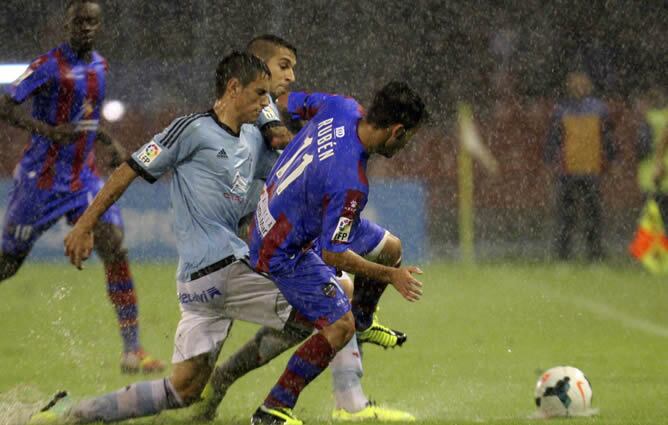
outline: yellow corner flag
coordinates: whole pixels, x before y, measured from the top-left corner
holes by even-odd
[[[664,224],[662,220],[658,205],[655,200],[649,199],[642,211],[635,237],[629,248],[631,255],[635,258],[650,272],[656,274],[661,274],[668,273],[668,238],[665,233]]]

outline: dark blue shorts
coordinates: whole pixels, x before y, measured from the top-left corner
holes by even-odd
[[[271,277],[281,292],[290,304],[309,321],[314,324],[316,328],[320,329],[335,322],[350,310],[351,306],[349,301],[339,284],[334,273],[313,250],[309,250],[298,259],[292,272],[276,275],[272,274]]]
[[[10,193],[8,205],[4,220],[2,239],[2,253],[18,256],[24,256],[29,253],[37,239],[60,219],[64,216],[70,225],[76,222],[102,187],[104,182],[99,178],[87,179],[82,190],[75,192],[59,192],[40,189],[36,187],[36,179],[23,178],[14,181],[14,185]],[[112,205],[101,217],[101,221],[123,228],[123,223],[120,210],[116,205]]]

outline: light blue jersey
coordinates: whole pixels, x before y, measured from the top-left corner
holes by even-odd
[[[176,236],[179,259],[177,277],[178,281],[190,281],[192,274],[231,255],[241,258],[247,255],[248,247],[237,235],[238,224],[248,207],[248,198],[251,181],[266,176],[278,154],[267,147],[256,125],[243,125],[239,135],[235,134],[210,111],[177,118],[164,130],[133,154],[128,162],[143,178],[152,183],[168,171],[173,171],[171,186],[171,201],[174,217],[173,228]]]

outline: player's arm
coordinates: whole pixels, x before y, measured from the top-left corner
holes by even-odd
[[[422,271],[417,267],[413,266],[397,268],[386,266],[369,261],[348,249],[342,252],[335,252],[323,249],[323,260],[329,265],[352,274],[365,276],[375,281],[392,284],[395,288],[403,297],[409,301],[415,301],[419,300],[422,294],[422,283],[413,277],[412,274],[422,274]]]
[[[93,248],[93,230],[100,217],[115,203],[139,174],[127,163],[124,163],[115,170],[72,229],[68,234],[64,240],[65,250],[65,255],[69,257],[72,264],[79,269],[82,269],[82,262],[90,256]]]
[[[32,117],[28,111],[21,105],[24,101],[51,83],[54,64],[47,56],[42,56],[34,61],[19,78],[8,87],[7,93],[0,97],[0,119],[13,126],[47,137],[57,143],[67,144],[72,141],[77,132],[75,125],[69,123],[53,126]]]
[[[322,250],[322,259],[328,264],[340,270],[354,274],[365,276],[373,280],[392,284],[403,297],[410,301],[417,301],[422,294],[421,283],[412,276],[413,273],[422,273],[418,267],[410,267],[394,268],[374,263],[363,258],[349,249],[350,245],[356,238],[359,226],[359,216],[366,203],[366,183],[361,182],[358,174],[357,167],[348,167],[342,170],[335,166],[329,172],[336,172],[337,180],[331,183],[334,187],[327,194],[327,206],[323,216],[322,231],[319,239]]]
[[[260,113],[256,122],[256,126],[260,129],[266,144],[274,150],[285,148],[292,139],[293,135],[284,124],[281,119],[281,114],[273,100]]]

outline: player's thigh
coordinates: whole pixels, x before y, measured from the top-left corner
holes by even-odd
[[[314,251],[310,250],[300,258],[292,272],[279,275],[272,276],[280,290],[290,304],[317,328],[321,329],[334,323],[348,312],[351,307],[348,298],[337,280],[333,271]]]
[[[192,292],[187,292],[183,288],[184,284],[178,292],[181,310],[181,317],[176,329],[172,361],[175,365],[194,358],[205,359],[211,367],[213,367],[232,326],[232,319],[222,316],[219,308],[215,308],[202,293]]]
[[[47,230],[51,227],[66,213],[71,201],[68,195],[39,189],[33,184],[16,181],[10,194],[4,219],[2,235],[2,252],[18,258],[27,256],[37,239]]]
[[[222,282],[222,298],[223,302],[222,313],[226,317],[267,326],[276,329],[283,329],[291,314],[292,308],[275,283],[266,275],[255,272],[246,261],[239,260],[226,267],[223,273],[218,276]]]

